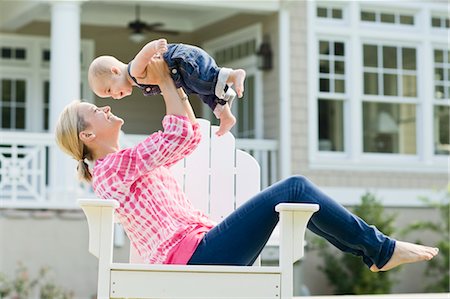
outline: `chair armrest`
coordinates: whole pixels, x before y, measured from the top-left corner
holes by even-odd
[[[289,264],[293,263],[303,257],[304,251],[304,245],[305,243],[304,238],[307,224],[314,213],[320,209],[318,204],[283,203],[282,203],[276,206],[275,210],[280,213],[280,259],[284,257],[289,257],[290,261],[286,262]]]
[[[114,226],[114,211],[120,204],[115,200],[84,199],[79,199],[78,202],[85,214],[87,219],[89,230],[89,252],[98,258],[106,258],[107,260],[112,259],[113,238]]]
[[[310,204],[290,203],[281,203],[276,206],[275,209],[277,212],[288,211],[297,211],[306,212],[311,211],[309,212],[314,212],[318,211],[320,207],[319,206],[318,204]]]
[[[119,207],[119,205],[118,201],[109,199],[109,200],[89,199],[78,199],[78,204],[82,207],[88,206],[105,207],[111,207],[115,208]]]

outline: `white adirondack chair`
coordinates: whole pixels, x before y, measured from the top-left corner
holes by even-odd
[[[305,226],[313,213],[319,209],[319,205],[309,204],[278,204],[275,209],[280,213],[280,262],[278,267],[271,267],[164,265],[142,264],[132,251],[130,255],[131,263],[112,263],[113,249],[114,211],[119,203],[114,200],[80,199],[79,203],[87,217],[89,229],[89,251],[99,259],[98,272],[98,298],[208,298],[218,298],[291,299],[293,295],[293,263],[303,256]],[[189,197],[197,207],[210,214],[213,219],[220,221],[246,200],[260,190],[260,172],[259,165],[253,157],[240,150],[236,150],[234,137],[229,133],[221,137],[216,137],[215,133],[218,128],[205,120],[199,119],[203,138],[195,152],[174,166],[173,170]]]

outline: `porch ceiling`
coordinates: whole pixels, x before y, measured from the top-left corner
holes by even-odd
[[[280,0],[249,0],[245,1],[233,0],[207,1],[177,0],[117,1],[96,0],[81,0],[81,25],[88,25],[118,27],[125,28],[129,22],[135,19],[135,6],[140,4],[140,19],[148,23],[160,22],[164,23],[164,29],[185,32],[192,32],[216,22],[240,13],[259,14],[267,14],[278,10]],[[40,21],[49,22],[51,17],[48,1],[38,0],[26,0],[22,1],[10,0],[1,0],[0,5],[0,31],[13,32],[34,21]]]

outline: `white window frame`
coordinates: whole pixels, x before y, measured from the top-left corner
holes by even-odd
[[[360,16],[361,10],[368,7],[365,3],[354,1],[347,4],[348,23],[338,27],[337,22],[323,22],[316,17],[317,2],[308,2],[307,34],[308,68],[311,79],[308,81],[309,125],[311,132],[308,137],[309,151],[308,156],[311,169],[336,170],[363,170],[370,171],[374,170],[394,172],[416,172],[447,173],[448,156],[440,156],[434,155],[433,131],[433,111],[434,107],[431,96],[434,89],[433,70],[434,64],[432,53],[434,43],[441,43],[446,40],[446,35],[439,30],[433,30],[431,26],[431,12],[441,10],[444,5],[429,3],[390,3],[384,2],[378,5],[372,2],[370,7],[379,10],[397,10],[409,13],[414,12],[415,18],[414,26],[409,25],[376,23],[361,21]],[[386,45],[390,43],[397,47],[412,46],[416,49],[417,63],[417,98],[406,98],[394,97],[392,103],[416,103],[416,133],[417,155],[363,153],[362,100],[369,98],[363,94],[363,56],[362,47],[364,43],[375,43]],[[345,52],[346,66],[346,92],[349,98],[348,104],[344,109],[345,153],[324,153],[319,151],[317,146],[318,138],[318,126],[317,102],[319,98],[318,79],[318,40],[328,38],[336,40],[347,40]]]
[[[220,65],[220,67],[226,67],[235,69],[238,68],[246,68],[247,75],[254,75],[255,81],[255,116],[254,114],[255,124],[254,133],[255,139],[263,138],[263,126],[264,122],[263,115],[263,104],[262,81],[262,71],[257,68],[257,60],[256,55],[252,57],[248,57],[228,62],[224,65]],[[209,53],[213,53],[221,49],[226,48],[234,44],[238,44],[253,38],[256,40],[256,48],[262,43],[262,24],[258,23],[233,32],[207,41],[202,44],[203,48]],[[208,119],[208,114],[210,114],[210,108],[202,104],[202,116]],[[235,103],[232,108],[232,113],[236,114],[237,105]],[[241,99],[236,98],[235,101],[239,101]]]
[[[0,47],[4,46],[13,48],[22,47],[27,50],[26,59],[17,61],[0,58],[0,67],[2,71],[0,75],[1,79],[8,79],[23,78],[27,81],[26,116],[26,127],[25,131],[32,132],[43,132],[43,113],[37,113],[36,111],[43,111],[43,82],[50,79],[50,63],[42,63],[42,49],[51,49],[50,44],[50,38],[33,36],[9,34],[0,34]],[[94,96],[88,85],[87,72],[90,61],[92,61],[94,53],[94,42],[91,40],[82,40],[80,46],[80,50],[83,54],[83,60],[81,63],[81,81],[83,85],[83,89],[84,99],[90,102],[94,102]]]

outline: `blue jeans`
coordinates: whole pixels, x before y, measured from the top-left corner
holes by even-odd
[[[320,209],[312,217],[307,226],[309,230],[322,237],[341,250],[362,257],[365,264],[369,267],[374,264],[381,269],[390,259],[394,251],[395,241],[382,233],[375,227],[368,224],[322,192],[311,181],[301,176],[294,176],[277,183],[267,188],[249,200],[207,233],[205,235],[188,263],[192,265],[198,264],[239,265],[252,265],[266,244],[279,219],[279,215],[274,208],[278,203],[312,203],[320,205]]]

